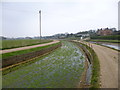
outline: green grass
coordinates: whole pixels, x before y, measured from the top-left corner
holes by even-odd
[[[41,40],[41,41],[38,39],[24,39],[22,40],[4,40],[0,41],[1,44],[2,42],[2,48],[0,48],[0,49],[4,49],[2,50],[7,49],[16,48],[21,47],[34,45],[39,44],[47,43],[52,41],[54,40]]]
[[[2,90],[2,72],[0,70],[0,89]]]
[[[36,62],[33,63],[26,66],[20,68],[16,70],[5,75],[4,74],[2,78],[3,84],[3,88],[74,88],[78,86],[82,72],[84,71],[84,66],[85,58],[81,52],[79,48],[72,43],[64,41],[63,40],[63,44],[61,48],[59,48],[52,53],[48,55],[47,56],[42,58],[38,58]]]
[[[100,81],[100,66],[98,57],[92,48],[91,48],[86,45],[81,43],[81,44],[87,48],[87,51],[88,49],[91,54],[93,59],[92,62],[92,66],[93,64],[92,69],[92,73],[91,84],[91,88],[100,88],[100,83],[99,85]]]
[[[37,58],[34,58],[31,60],[21,64],[16,65],[12,67],[5,69],[2,71],[2,75],[5,75],[18,69],[33,63],[39,60],[44,58],[51,53],[53,52],[51,51],[41,56],[35,57]],[[57,49],[53,50],[54,51]]]
[[[60,42],[57,43],[45,46],[35,48],[29,49],[18,51],[7,53],[2,54],[2,57],[3,59],[6,58],[17,55],[21,55],[27,53],[36,51],[41,50],[44,48],[51,47],[60,43]]]
[[[106,40],[120,40],[120,35],[109,35],[105,36],[92,36],[89,38],[93,39],[97,39]]]
[[[104,40],[96,39],[92,39],[88,41],[100,42],[105,42],[116,43],[120,43],[120,40]]]

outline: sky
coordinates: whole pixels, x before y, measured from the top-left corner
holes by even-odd
[[[118,29],[118,1],[120,0],[18,0],[16,3],[15,0],[2,0],[2,3],[0,3],[0,12],[2,12],[2,14],[0,14],[0,19],[2,19],[2,22],[0,22],[0,28],[2,31],[1,33],[0,31],[0,36],[13,37],[30,37],[39,36],[40,31],[39,26],[40,25],[39,20],[39,10],[41,10],[41,26],[42,36],[48,36],[60,33],[67,33],[65,32],[72,33],[76,33],[81,31],[92,30],[96,30],[99,28],[105,28],[107,27],[112,28],[114,27]]]

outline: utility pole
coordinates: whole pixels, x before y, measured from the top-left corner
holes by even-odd
[[[39,17],[40,23],[39,21],[40,27],[40,43],[41,41],[41,9],[39,12]]]

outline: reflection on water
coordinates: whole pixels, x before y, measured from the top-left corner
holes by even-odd
[[[120,45],[119,47],[118,43],[113,43],[101,42],[95,42],[91,41],[89,42],[99,44],[109,47],[119,50],[120,50]]]
[[[115,49],[120,50],[120,47],[118,46],[106,44],[102,44],[102,45],[110,47]]]
[[[87,71],[86,78],[86,83],[88,86],[91,82],[89,81],[91,81],[92,71],[92,64],[89,64]]]

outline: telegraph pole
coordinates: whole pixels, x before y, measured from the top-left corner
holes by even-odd
[[[40,27],[40,43],[41,41],[41,9],[39,12],[39,17],[40,23],[39,21]]]

